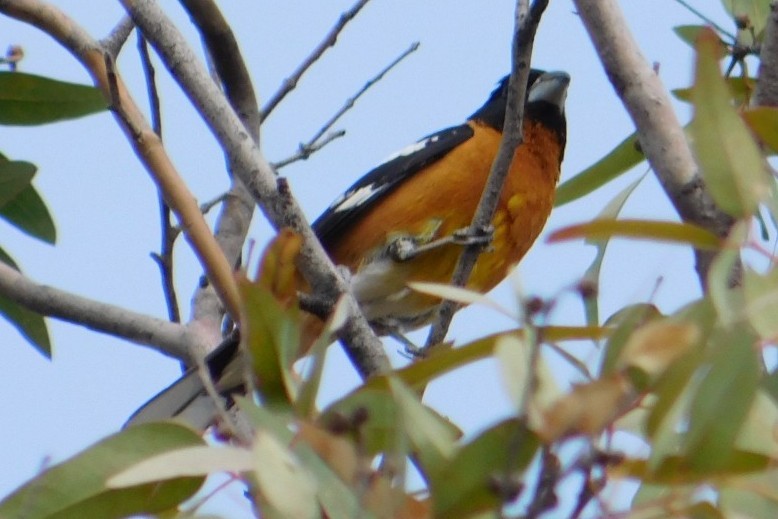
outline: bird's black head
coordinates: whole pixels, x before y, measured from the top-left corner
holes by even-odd
[[[564,107],[567,89],[570,81],[569,75],[563,72],[546,72],[542,70],[532,69],[529,75],[526,93],[525,118],[539,121],[558,131],[563,141],[565,137],[566,125]],[[468,118],[479,121],[500,131],[503,130],[510,76],[505,76],[500,81],[485,104]]]

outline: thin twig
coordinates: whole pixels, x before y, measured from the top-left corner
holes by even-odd
[[[282,168],[300,160],[306,160],[314,153],[320,150],[333,141],[346,135],[346,130],[339,130],[334,132],[331,132],[318,142],[300,143],[297,152],[289,157],[278,162],[272,163],[272,167],[277,171]]]
[[[279,89],[270,99],[262,109],[261,116],[262,123],[267,117],[285,97],[289,93],[294,89],[302,76],[323,54],[327,49],[335,45],[339,35],[349,21],[351,21],[370,0],[359,0],[348,10],[343,12],[336,23],[322,41],[288,78],[285,79]]]
[[[332,141],[345,135],[345,129],[330,133],[325,136],[325,133],[345,114],[353,107],[358,99],[369,89],[378,82],[392,69],[408,56],[419,48],[419,42],[413,42],[411,46],[397,57],[372,78],[365,83],[365,85],[352,96],[346,100],[344,104],[317,132],[307,143],[301,143],[297,152],[288,158],[273,164],[273,166],[276,170],[299,160],[305,160],[309,158],[311,154],[321,149]]]
[[[104,39],[100,40],[100,44],[106,51],[110,53],[113,58],[117,57],[121,49],[135,26],[133,22],[129,16],[125,15]]]
[[[158,195],[161,229],[161,242],[160,253],[152,253],[151,257],[155,260],[160,270],[163,292],[165,298],[169,319],[173,322],[181,322],[180,311],[175,290],[173,268],[173,254],[175,242],[179,232],[171,223],[171,210],[160,193]],[[162,141],[162,129],[161,106],[155,79],[155,72],[148,49],[147,43],[141,32],[138,32],[137,45],[146,82],[148,95],[151,111],[152,129]]]
[[[204,215],[210,212],[212,209],[226,200],[231,196],[230,192],[225,192],[205,202],[201,203],[199,207],[201,211]]]
[[[526,519],[533,519],[538,517],[545,512],[555,507],[558,503],[558,497],[556,496],[555,489],[559,480],[560,472],[560,462],[549,446],[544,446],[541,451],[541,466],[537,484],[535,491],[534,496],[529,505],[525,515]]]
[[[390,71],[407,57],[418,49],[421,44],[418,42],[413,42],[410,46],[372,78],[365,83],[362,88],[346,101],[342,107],[329,119],[311,139],[309,143],[315,143],[346,113],[351,109],[359,98],[368,90],[377,83]]]
[[[729,37],[732,41],[736,41],[736,36],[719,25],[713,20],[709,17],[689,4],[684,0],[674,0],[679,4],[696,16],[706,24],[714,28],[720,33],[724,35]]]
[[[534,0],[530,8],[528,0],[517,0],[515,15],[515,26],[512,47],[512,64],[503,135],[497,155],[492,165],[488,179],[467,234],[475,237],[487,232],[494,214],[502,187],[506,178],[516,150],[523,140],[522,128],[525,96],[535,35],[543,12],[548,4],[548,0]],[[447,300],[442,303],[422,352],[444,340],[454,314],[458,308],[457,303]],[[465,286],[483,246],[478,244],[467,246],[463,249],[455,269],[451,283],[456,286]]]

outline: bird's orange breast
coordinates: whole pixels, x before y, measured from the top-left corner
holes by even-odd
[[[383,258],[380,266],[375,260],[395,237],[403,235],[427,241],[447,236],[470,224],[503,135],[493,128],[470,121],[474,135],[434,163],[409,178],[378,202],[331,245],[328,252],[335,263],[348,266],[358,285],[361,278],[365,286],[355,288],[355,293],[370,321],[391,317],[407,320],[431,311],[439,300],[407,290],[408,281],[449,283],[462,246],[449,244],[422,254],[408,261],[398,262]],[[558,136],[542,125],[529,121],[524,126],[524,144],[517,149],[493,219],[494,237],[490,248],[480,255],[468,283],[469,288],[482,292],[488,291],[501,281],[524,255],[540,233],[552,209],[555,187],[559,177],[562,147]]]

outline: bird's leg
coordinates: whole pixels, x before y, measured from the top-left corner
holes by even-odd
[[[411,236],[402,236],[392,239],[387,248],[387,254],[396,261],[401,262],[410,260],[422,254],[439,248],[443,246],[451,244],[463,246],[469,246],[476,245],[486,249],[492,241],[494,232],[494,227],[491,225],[479,228],[474,232],[468,227],[456,230],[450,235],[430,241],[423,242],[418,238]]]

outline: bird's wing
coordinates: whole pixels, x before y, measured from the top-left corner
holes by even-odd
[[[359,215],[363,213],[405,180],[428,165],[438,160],[454,148],[472,137],[474,132],[468,124],[448,128],[428,136],[395,154],[365,175],[333,202],[330,206],[312,225],[315,232],[325,246],[338,238]]]

